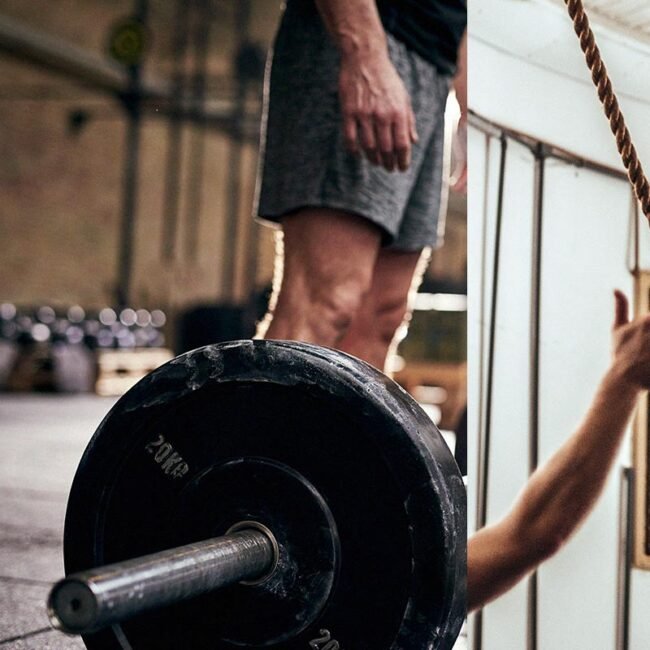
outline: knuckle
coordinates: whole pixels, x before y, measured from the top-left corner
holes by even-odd
[[[375,112],[375,117],[378,123],[382,125],[388,125],[391,120],[391,112],[382,109]]]
[[[382,114],[384,118],[388,121],[393,121],[399,118],[400,114],[399,109],[395,106],[391,105],[386,107],[382,110]]]

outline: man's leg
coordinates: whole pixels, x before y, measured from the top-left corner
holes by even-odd
[[[282,266],[278,265],[274,282],[274,292],[269,311],[258,328],[258,336],[271,339],[287,339],[304,341],[332,347],[338,346],[371,287],[373,271],[381,243],[381,230],[363,218],[340,211],[321,208],[305,208],[282,218]]]
[[[410,296],[416,292],[429,258],[428,252],[403,252],[387,249],[380,252],[375,262],[371,287],[348,329],[346,334],[339,344],[340,349],[364,360],[381,370],[385,368],[387,358],[394,350],[399,340],[396,334],[400,327],[410,319]]]

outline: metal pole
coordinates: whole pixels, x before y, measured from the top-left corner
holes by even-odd
[[[624,467],[621,471],[618,561],[616,626],[616,650],[628,650],[629,646],[631,572],[633,559],[634,521],[634,502],[635,480],[634,469],[630,467]]]
[[[492,135],[485,133],[484,185],[482,213],[483,221],[481,231],[480,284],[479,317],[479,361],[478,365],[479,381],[478,410],[480,426],[483,421],[485,402],[484,387],[485,365],[485,329],[483,325],[485,321],[486,306],[487,262],[487,224],[489,205],[489,190]]]
[[[539,143],[535,150],[535,185],[533,227],[531,305],[530,356],[529,421],[529,474],[533,473],[538,465],[539,449],[540,345],[541,264],[542,260],[542,232],[545,164],[546,156],[544,145]],[[537,572],[531,575],[528,584],[527,615],[527,650],[536,650],[538,635],[538,587]]]
[[[116,294],[117,304],[121,307],[129,303],[131,288],[136,211],[137,207],[138,167],[139,156],[141,115],[138,99],[133,96],[125,97],[124,103],[127,114],[127,119],[124,168],[123,179],[122,218],[118,257],[118,284]],[[134,84],[137,84],[137,78],[134,74]]]
[[[198,253],[198,233],[202,204],[202,192],[203,186],[206,136],[205,123],[199,120],[195,125],[192,135],[190,147],[190,172],[188,182],[185,251],[188,260],[195,261]],[[193,74],[192,93],[192,101],[194,108],[200,112],[204,110],[208,56],[212,15],[212,8],[210,0],[198,0],[199,8],[199,19],[195,41],[196,67]]]
[[[4,15],[0,15],[0,53],[16,58],[22,63],[27,63],[41,67],[50,72],[59,73],[88,87],[113,94],[126,92],[129,88],[129,75],[121,65],[91,51],[68,43],[62,39],[31,27]],[[147,85],[147,90],[154,96],[165,96],[170,90],[164,82],[157,81]]]
[[[630,221],[630,229],[628,235],[628,269],[633,276],[637,276],[640,269],[640,232],[639,203],[633,188],[631,188]]]
[[[577,167],[597,172],[606,176],[629,182],[627,173],[619,168],[609,166],[581,156],[547,141],[540,140],[515,129],[510,128],[505,125],[492,121],[470,110],[468,121],[470,125],[485,133],[495,134],[504,133],[511,139],[530,149],[534,153],[541,143],[544,147],[546,158],[556,159]]]
[[[257,277],[259,257],[259,250],[258,250],[260,226],[257,221],[256,215],[251,215],[246,258],[246,266],[247,294],[249,298],[257,293]],[[254,179],[259,168],[258,161],[254,161],[250,169],[251,174]]]
[[[48,599],[48,614],[54,627],[70,634],[86,634],[127,619],[142,612],[176,603],[241,581],[259,579],[273,571],[277,558],[276,547],[272,536],[260,530],[242,530],[232,534],[93,569],[68,576],[54,585]]]
[[[487,368],[487,381],[485,393],[485,411],[482,429],[479,434],[479,451],[477,476],[478,486],[478,500],[476,528],[480,529],[486,525],[489,476],[489,463],[493,393],[496,328],[499,282],[499,272],[504,198],[505,194],[505,177],[508,140],[503,133],[500,138],[501,148],[495,230],[495,239],[493,259],[492,290],[491,300]],[[482,650],[482,612],[478,611],[474,618],[474,650]]]
[[[121,97],[127,116],[125,156],[123,175],[123,192],[121,234],[118,244],[118,281],[116,293],[117,304],[121,307],[128,304],[131,296],[131,290],[135,226],[137,214],[138,179],[142,112],[141,107],[142,92],[141,85],[141,66],[139,64],[128,67],[129,85],[127,92]],[[137,0],[134,16],[142,25],[146,23],[148,11],[148,0]]]
[[[162,238],[162,259],[168,262],[172,260],[174,256],[180,197],[180,177],[182,166],[182,148],[183,126],[182,120],[178,111],[172,110],[169,123],[169,146],[167,156],[165,178],[165,191]],[[177,0],[175,20],[176,27],[173,51],[174,63],[174,76],[173,84],[176,106],[184,106],[185,80],[185,61],[189,37],[189,19],[190,8],[184,0]]]
[[[32,28],[0,14],[0,54],[16,58],[22,62],[40,67],[49,72],[57,73],[86,87],[107,93],[114,97],[122,98],[133,91],[131,74],[122,65],[98,55],[91,51],[69,44],[62,39]],[[172,84],[165,79],[161,79],[149,74],[144,78],[140,78],[138,87],[142,110],[152,117],[167,116],[174,113],[184,120],[198,122],[208,127],[231,132],[234,103],[225,97],[217,102],[213,100],[209,111],[199,107],[180,107]],[[258,120],[256,115],[248,115],[242,120],[243,134],[253,141],[257,136]]]
[[[231,139],[227,185],[227,209],[222,268],[222,280],[223,292],[227,302],[234,302],[236,290],[235,285],[237,255],[236,255],[239,231],[241,181],[242,131],[241,125],[245,107],[246,83],[238,76],[236,80],[236,97],[234,110],[233,133]],[[250,0],[242,0],[237,4],[235,20],[235,25],[237,37],[237,52],[246,40],[250,15]]]
[[[256,218],[257,214],[252,214],[250,221],[246,260],[246,277],[248,281],[247,293],[250,298],[256,295],[257,289],[257,274],[259,262],[259,250],[258,250],[260,226]],[[261,159],[259,159],[260,150],[259,148],[260,142],[257,138],[258,152],[257,159],[253,161],[250,173],[255,180],[254,209],[257,210],[258,190],[257,183],[260,182]],[[264,79],[266,72],[266,66],[261,80],[262,82],[257,86],[258,92],[258,98],[260,105],[264,105]]]

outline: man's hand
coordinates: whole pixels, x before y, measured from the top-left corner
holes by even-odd
[[[452,175],[452,190],[466,193],[467,189],[468,166],[467,163],[467,117],[468,113],[467,100],[467,36],[465,33],[460,45],[458,55],[458,69],[453,83],[456,97],[460,110],[461,114],[457,129],[455,140],[455,154],[456,162],[454,171]]]
[[[532,475],[513,507],[501,521],[480,530],[468,540],[468,608],[476,609],[504,593],[542,562],[553,555],[573,534],[591,511],[602,492],[619,450],[628,424],[643,389],[650,386],[650,316],[646,315],[629,322],[627,299],[621,291],[615,291],[616,304],[613,332],[613,361],[603,378],[586,415],[577,429],[543,466]]]
[[[343,125],[345,144],[350,151],[357,154],[362,150],[372,164],[381,165],[388,171],[408,169],[411,162],[411,145],[418,140],[414,115],[408,92],[386,53],[364,55],[342,55],[339,79],[339,93],[344,123]]]
[[[380,165],[389,171],[408,169],[411,161],[411,146],[418,139],[414,114],[408,92],[389,58],[387,40],[375,0],[316,0],[316,4],[327,28],[342,55],[339,76],[339,95],[342,114],[345,145],[351,152],[358,154],[362,151],[372,164]]]
[[[466,115],[462,115],[459,121],[454,141],[454,153],[455,163],[451,178],[452,185],[451,189],[456,192],[467,193],[468,170],[467,157],[467,119]]]
[[[642,389],[650,389],[650,313],[639,317],[629,323],[627,298],[623,293],[615,290],[616,307],[612,338],[613,342],[613,353],[612,370],[620,375],[620,380]]]

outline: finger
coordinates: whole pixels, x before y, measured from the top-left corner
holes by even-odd
[[[410,117],[406,120],[399,120],[394,123],[393,128],[393,135],[394,147],[397,160],[397,166],[400,171],[405,171],[410,167],[411,159]]]
[[[396,161],[395,160],[392,129],[390,122],[384,121],[377,123],[376,133],[382,164],[387,171],[392,172],[395,168]]]
[[[620,327],[629,323],[628,308],[628,301],[626,295],[618,289],[614,291],[615,299],[615,309],[614,330]]]
[[[412,108],[409,109],[410,127],[410,134],[411,142],[415,143],[419,141],[419,137],[417,131],[416,119],[414,114]]]
[[[358,141],[357,126],[355,118],[351,114],[344,116],[344,123],[343,127],[344,131],[344,140],[346,148],[355,155],[359,153]]]
[[[365,117],[359,120],[359,125],[361,138],[361,145],[369,161],[373,164],[379,164],[380,160],[377,147],[377,143],[372,122],[369,117]]]
[[[468,169],[466,163],[461,172],[457,177],[451,189],[456,192],[466,193],[467,189]]]

